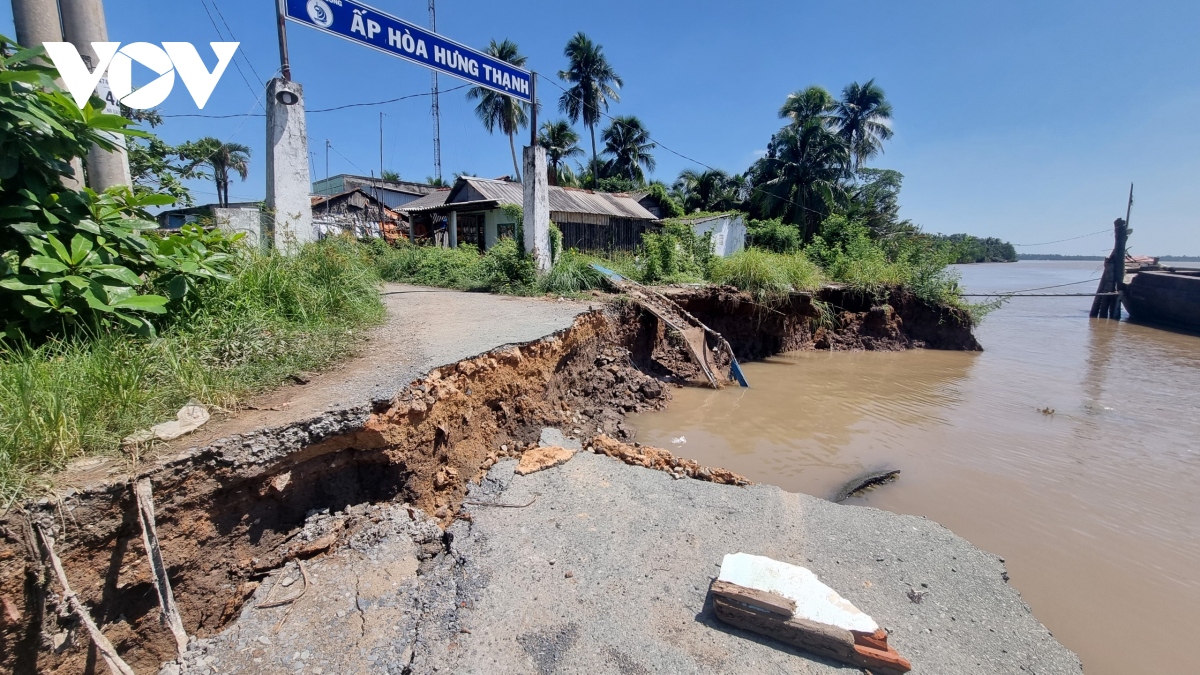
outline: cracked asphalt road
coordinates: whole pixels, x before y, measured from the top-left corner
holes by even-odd
[[[822,660],[772,640],[725,625],[713,617],[707,591],[725,553],[745,551],[804,565],[891,631],[890,642],[913,663],[915,674],[1025,673],[1077,675],[1083,670],[1077,657],[1056,641],[1005,580],[1002,562],[931,521],[857,506],[844,506],[766,486],[735,487],[683,479],[583,451],[565,464],[527,476],[515,476],[513,459],[497,464],[471,494],[472,501],[530,505],[522,509],[470,505],[470,520],[459,520],[441,538],[419,512],[415,522],[397,505],[352,508],[375,510],[379,525],[341,549],[309,563],[313,586],[275,634],[273,627],[285,609],[254,610],[275,584],[295,571],[279,571],[260,587],[235,624],[190,656],[185,672],[258,673],[589,673],[857,673],[862,671]]]

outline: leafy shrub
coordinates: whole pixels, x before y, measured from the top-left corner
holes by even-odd
[[[81,110],[55,83],[56,71],[32,60],[43,52],[39,49],[13,52],[15,46],[10,39],[0,36],[0,109],[0,335],[13,339],[52,332],[64,333],[78,325],[94,333],[120,323],[148,335],[155,331],[149,316],[166,314],[169,299],[181,300],[207,279],[225,278],[232,257],[228,251],[210,250],[197,232],[160,240],[142,233],[158,228],[144,209],[174,202],[173,197],[115,188],[103,194],[66,187],[64,180],[73,175],[68,159],[85,155],[93,144],[110,151],[115,145],[104,132],[145,135],[126,128],[130,122],[119,116],[102,114],[103,104],[96,97]],[[167,295],[148,292],[157,284]]]
[[[513,239],[504,238],[485,253],[479,264],[479,281],[482,287],[495,292],[521,292],[535,284],[537,277],[537,270],[532,258],[526,256]]]
[[[751,220],[747,228],[747,233],[752,246],[768,250],[777,253],[792,253],[800,250],[802,246],[800,232],[795,225],[785,224],[779,219],[772,220]]]
[[[714,257],[711,231],[699,237],[689,223],[680,221],[666,221],[660,231],[643,235],[640,253],[641,266],[634,278],[644,283],[703,280]]]
[[[653,197],[661,206],[663,211],[662,216],[664,219],[671,218],[678,218],[686,215],[683,207],[670,196],[665,185],[658,181],[654,181],[648,187],[649,196]]]

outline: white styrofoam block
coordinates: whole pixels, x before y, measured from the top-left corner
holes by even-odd
[[[753,589],[773,593],[792,600],[797,604],[793,617],[864,633],[874,633],[879,627],[875,621],[818,579],[814,573],[806,568],[774,560],[770,558],[742,553],[725,555],[718,580]]]

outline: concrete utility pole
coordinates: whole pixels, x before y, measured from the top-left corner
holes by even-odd
[[[311,188],[305,111],[302,86],[292,81],[287,48],[286,24],[282,14],[277,12],[277,23],[282,77],[273,79],[267,83],[266,204],[268,215],[274,221],[274,247],[287,254],[294,254],[306,243],[316,240],[310,195]]]
[[[23,46],[28,47],[42,46],[45,42],[63,42],[62,29],[57,0],[12,0],[13,15],[17,42]],[[78,158],[72,158],[71,163],[75,176],[63,178],[63,183],[67,188],[76,190],[82,187],[82,161]]]
[[[98,59],[91,42],[109,42],[102,0],[59,0],[62,16],[62,25],[65,38],[74,45],[92,69],[97,65]],[[111,137],[117,149],[109,153],[94,145],[88,155],[87,165],[89,186],[98,191],[118,185],[131,186],[131,181],[125,137],[114,133]]]
[[[523,202],[523,238],[524,250],[533,257],[539,273],[549,272],[552,264],[549,231],[550,219],[548,193],[546,150],[538,144],[524,148],[523,155],[524,165]]]
[[[442,177],[441,146],[440,139],[440,114],[439,97],[438,74],[434,70],[431,74],[432,86],[431,90],[432,98],[431,110],[434,129],[434,178],[440,181]],[[436,33],[436,13],[435,0],[429,0],[428,4],[430,20],[430,30]]]

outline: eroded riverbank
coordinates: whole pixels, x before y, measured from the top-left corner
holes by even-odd
[[[555,426],[587,443],[595,434],[628,437],[624,414],[663,405],[670,395],[669,381],[690,379],[678,350],[654,318],[620,301],[603,310],[584,313],[570,327],[550,337],[448,364],[399,389],[394,397],[231,438],[186,451],[142,472],[154,480],[163,548],[188,633],[208,637],[233,621],[264,578],[293,559],[317,556],[342,545],[339,537],[308,540],[301,536],[307,516],[315,511],[343,512],[388,503],[403,503],[447,526],[457,519],[470,486],[503,458],[531,447],[543,427]],[[96,613],[106,633],[140,672],[174,657],[171,637],[159,622],[127,484],[117,479],[88,486],[58,502],[29,505],[26,513],[10,513],[2,523],[6,537],[0,561],[0,591],[6,599],[4,664],[17,672],[84,672],[92,656],[70,620],[56,615],[57,599],[28,526],[30,519],[55,530],[72,584]],[[919,340],[920,316],[902,303],[889,309],[872,304],[846,318],[843,332],[817,327],[806,319],[784,324],[771,340],[816,340],[822,329],[830,343],[896,349]],[[432,558],[447,552],[451,540],[425,542]],[[970,337],[968,326],[959,324],[960,344]]]

